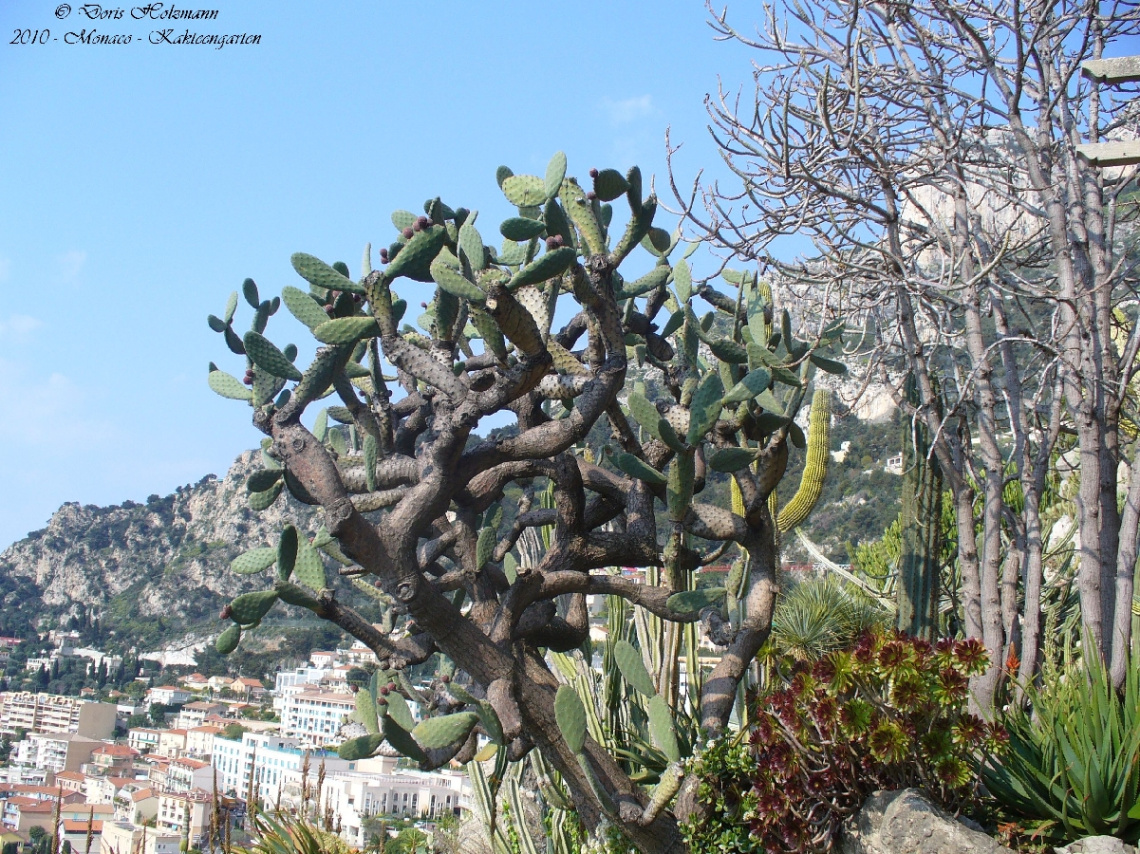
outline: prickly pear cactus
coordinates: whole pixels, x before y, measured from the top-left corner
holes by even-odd
[[[242,365],[232,374],[210,364],[209,388],[250,408],[255,426],[264,433],[263,466],[246,484],[251,509],[269,508],[284,493],[323,510],[328,528],[313,532],[286,525],[276,544],[256,543],[233,562],[233,572],[265,578],[266,589],[233,601],[217,649],[229,652],[275,608],[304,609],[337,625],[374,650],[377,676],[357,693],[355,737],[340,748],[346,759],[370,756],[385,742],[426,769],[452,761],[495,761],[487,783],[495,791],[524,760],[538,765],[551,826],[594,832],[607,825],[641,851],[682,852],[674,809],[683,787],[680,764],[699,738],[724,731],[763,637],[774,595],[777,528],[800,522],[817,497],[827,460],[826,396],[817,391],[807,438],[794,421],[818,371],[841,373],[845,368],[829,355],[844,333],[838,319],[800,330],[758,275],[728,270],[704,279],[694,250],[661,225],[658,205],[638,170],[599,169],[579,180],[559,153],[541,176],[498,170],[499,189],[515,210],[500,224],[432,197],[419,214],[399,209],[377,254],[366,246],[359,274],[303,251],[290,258],[299,279],[267,301],[250,280],[241,289],[254,315],[247,333],[236,331],[237,294],[209,324]],[[589,595],[607,596],[612,624],[601,676],[589,667]],[[307,366],[271,326],[280,305],[319,346]],[[770,507],[791,452],[808,455],[804,482],[781,513]],[[735,566],[727,587],[697,589],[695,570],[724,558]],[[700,659],[701,634],[714,622],[715,640],[737,650],[709,672]],[[428,685],[409,678],[408,669],[434,657],[439,669]],[[710,500],[710,481],[731,479],[733,507]],[[650,263],[626,279],[622,265],[636,252]],[[639,567],[644,585],[607,568]],[[602,448],[592,427],[604,424],[609,437]],[[631,363],[643,368],[636,383],[628,378]]]

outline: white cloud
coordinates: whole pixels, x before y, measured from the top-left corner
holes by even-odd
[[[0,317],[0,342],[20,344],[27,343],[31,338],[34,331],[44,324],[35,317],[19,314],[12,314],[6,318]]]
[[[651,94],[620,100],[614,100],[607,97],[602,102],[602,106],[612,125],[627,124],[656,115],[657,111],[653,104]]]
[[[85,251],[77,250],[70,250],[57,258],[59,273],[61,279],[66,283],[73,282],[78,276],[86,262],[87,254]]]
[[[0,438],[4,446],[5,468],[20,469],[37,465],[35,458],[26,456],[28,448],[52,448],[65,456],[76,451],[87,451],[104,446],[114,435],[113,425],[103,418],[92,416],[86,391],[60,372],[53,372],[45,376],[37,376],[25,365],[0,359],[0,400],[4,400],[9,416],[0,420]]]

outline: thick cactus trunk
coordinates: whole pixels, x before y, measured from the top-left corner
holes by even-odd
[[[902,542],[897,590],[897,627],[917,637],[933,640],[937,632],[939,589],[939,554],[941,547],[942,478],[938,462],[929,452],[929,435],[925,424],[916,420],[906,425],[903,438],[904,478],[900,529]]]

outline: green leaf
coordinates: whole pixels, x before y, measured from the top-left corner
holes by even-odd
[[[430,274],[430,265],[445,243],[447,236],[447,231],[442,225],[433,225],[416,233],[390,262],[384,272],[385,278],[390,282],[401,276],[405,276],[415,281],[426,282],[432,281]]]
[[[696,445],[716,422],[722,409],[721,400],[724,394],[723,384],[718,374],[711,371],[703,378],[694,394],[690,408],[691,414],[687,441],[689,445]]]
[[[436,284],[444,291],[458,297],[480,305],[484,304],[485,300],[484,292],[457,270],[442,261],[441,256],[437,256],[430,266],[431,275]]]
[[[594,190],[599,200],[603,202],[610,202],[625,194],[630,187],[629,183],[621,173],[613,169],[602,169],[594,180]]]
[[[282,291],[282,298],[287,308],[296,319],[313,330],[330,319],[321,305],[310,295],[299,289],[291,286],[286,286]]]
[[[312,285],[329,290],[347,291],[351,293],[364,294],[363,288],[314,256],[299,252],[291,256],[291,263],[297,273]]]
[[[283,488],[284,484],[280,481],[268,490],[261,492],[253,493],[248,496],[248,503],[251,508],[257,511],[261,511],[267,509],[277,498],[280,494]]]
[[[620,671],[628,684],[636,690],[649,697],[655,696],[656,691],[651,678],[643,662],[641,653],[628,641],[624,639],[620,639],[613,648],[614,659]]]
[[[752,399],[768,388],[771,383],[771,373],[766,369],[761,367],[751,371],[742,378],[722,399],[723,404],[729,404],[742,402]]]
[[[682,303],[687,302],[692,295],[692,281],[691,272],[687,261],[682,259],[673,266],[674,284],[677,292],[678,300]]]
[[[670,269],[663,265],[657,265],[650,272],[631,283],[625,283],[614,296],[619,300],[637,297],[654,290],[666,282],[670,274]],[[661,337],[665,337],[668,333],[663,331]]]
[[[350,761],[355,761],[371,757],[385,740],[385,735],[375,733],[347,740],[338,747],[338,754],[340,758]]]
[[[612,459],[616,467],[626,474],[655,486],[666,486],[665,476],[634,455],[624,452],[620,452],[613,455]]]
[[[545,174],[544,187],[545,194],[548,199],[556,196],[559,192],[567,170],[567,159],[564,152],[558,150],[549,161]]]
[[[532,175],[513,175],[504,179],[501,188],[508,201],[519,207],[527,207],[541,205],[547,200],[546,184],[544,180]]]
[[[248,479],[246,485],[247,492],[259,492],[264,491],[272,487],[282,476],[282,471],[279,467],[275,469],[265,469],[254,472]]]
[[[497,538],[497,530],[493,527],[488,526],[481,529],[478,536],[476,553],[477,561],[476,571],[482,569],[493,553]]]
[[[848,370],[848,366],[842,363],[819,355],[813,352],[809,357],[810,361],[822,370],[828,373],[839,375],[846,374]]]
[[[418,762],[424,762],[427,758],[422,749],[410,734],[409,729],[405,729],[395,722],[391,714],[383,718],[382,728],[385,737],[391,746],[403,755]],[[391,708],[391,703],[389,703],[389,711]]]
[[[459,712],[452,714],[428,718],[417,724],[411,732],[412,736],[421,747],[427,750],[442,749],[468,737],[471,731],[479,720],[479,715],[473,712]]]
[[[240,595],[231,602],[231,619],[240,625],[247,626],[258,622],[266,615],[278,598],[276,590],[265,590]]]
[[[573,264],[576,258],[576,251],[569,247],[562,247],[547,252],[515,274],[507,286],[510,291],[528,285],[535,285],[562,274]]]
[[[298,543],[299,539],[298,532],[295,526],[288,524],[283,529],[278,545],[276,558],[279,579],[288,579],[294,570],[296,560],[298,552]]]
[[[586,730],[586,714],[585,709],[575,689],[568,685],[560,685],[557,691],[555,699],[555,709],[556,721],[571,752],[576,754],[581,752],[584,745]]]
[[[215,370],[208,373],[208,383],[210,388],[218,394],[229,399],[250,401],[252,394],[251,390],[230,374],[220,370]]]
[[[667,600],[667,607],[677,613],[685,614],[700,610],[708,606],[717,605],[725,598],[727,591],[725,587],[711,587],[677,593],[670,596]]]
[[[296,581],[315,591],[319,591],[327,587],[327,582],[323,562],[317,548],[309,542],[307,538],[302,536],[298,540],[297,550],[293,573]],[[285,579],[289,576],[281,576]]]
[[[749,465],[757,459],[759,454],[758,450],[742,448],[723,448],[716,451],[709,460],[709,467],[716,471],[725,473],[737,471]]]
[[[227,306],[223,318],[224,322],[227,326],[231,322],[236,310],[238,302],[238,294],[236,290],[230,294],[227,302]]]
[[[376,735],[380,733],[380,727],[374,698],[370,690],[365,687],[357,691],[355,695],[356,718],[366,729],[370,735]]]
[[[240,555],[231,562],[230,568],[235,574],[248,575],[263,571],[273,564],[277,558],[277,549],[270,547],[259,547],[247,551]]]
[[[367,489],[371,492],[376,490],[376,482],[375,475],[378,456],[378,444],[376,438],[371,434],[366,434],[364,438],[363,447],[363,451]]]
[[[415,725],[415,721],[405,698],[396,691],[391,691],[386,696],[388,703],[388,716],[398,725],[407,732],[411,732]]]
[[[324,344],[351,344],[363,338],[379,336],[380,332],[379,326],[372,317],[346,317],[326,321],[314,330],[315,337]]]
[[[223,655],[227,655],[233,652],[236,648],[240,640],[241,630],[238,625],[232,625],[220,633],[215,642],[215,648],[218,653]]]
[[[664,753],[670,762],[679,762],[682,758],[676,734],[676,729],[672,714],[664,699],[657,695],[653,695],[649,701],[648,712],[650,732],[653,743]]]
[[[500,234],[509,240],[516,241],[528,241],[541,235],[546,229],[546,225],[543,221],[522,217],[512,217],[502,222],[500,226]]]
[[[274,376],[289,380],[298,381],[302,380],[302,374],[274,344],[262,335],[254,331],[250,331],[245,334],[243,341],[247,354],[256,365]]]
[[[480,234],[472,222],[473,216],[460,227],[458,243],[460,250],[466,258],[472,270],[477,272],[486,268],[486,254],[483,241]]]

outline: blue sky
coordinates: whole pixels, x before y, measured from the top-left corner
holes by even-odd
[[[127,4],[121,20],[90,20],[77,0],[63,20],[50,0],[3,0],[0,4],[0,521],[0,549],[38,527],[66,500],[102,505],[166,494],[211,472],[221,475],[238,452],[257,443],[247,407],[215,396],[205,384],[209,360],[239,375],[243,367],[204,322],[249,275],[267,296],[300,282],[288,263],[292,252],[303,251],[359,269],[362,246],[390,242],[392,209],[418,210],[429,196],[483,211],[484,234],[511,212],[494,182],[497,165],[540,175],[556,150],[567,152],[571,174],[636,164],[663,185],[665,129],[685,145],[678,161],[685,178],[718,162],[702,101],[721,75],[729,86],[750,81],[748,51],[714,41],[701,3],[577,2],[548,7],[527,3],[213,1],[176,8],[217,8],[216,22],[134,20]],[[260,45],[224,46],[150,44],[151,32],[260,33]],[[130,45],[67,44],[66,33],[130,34]],[[305,337],[287,316],[269,325],[278,344]],[[46,44],[8,44],[24,30],[51,32]]]

